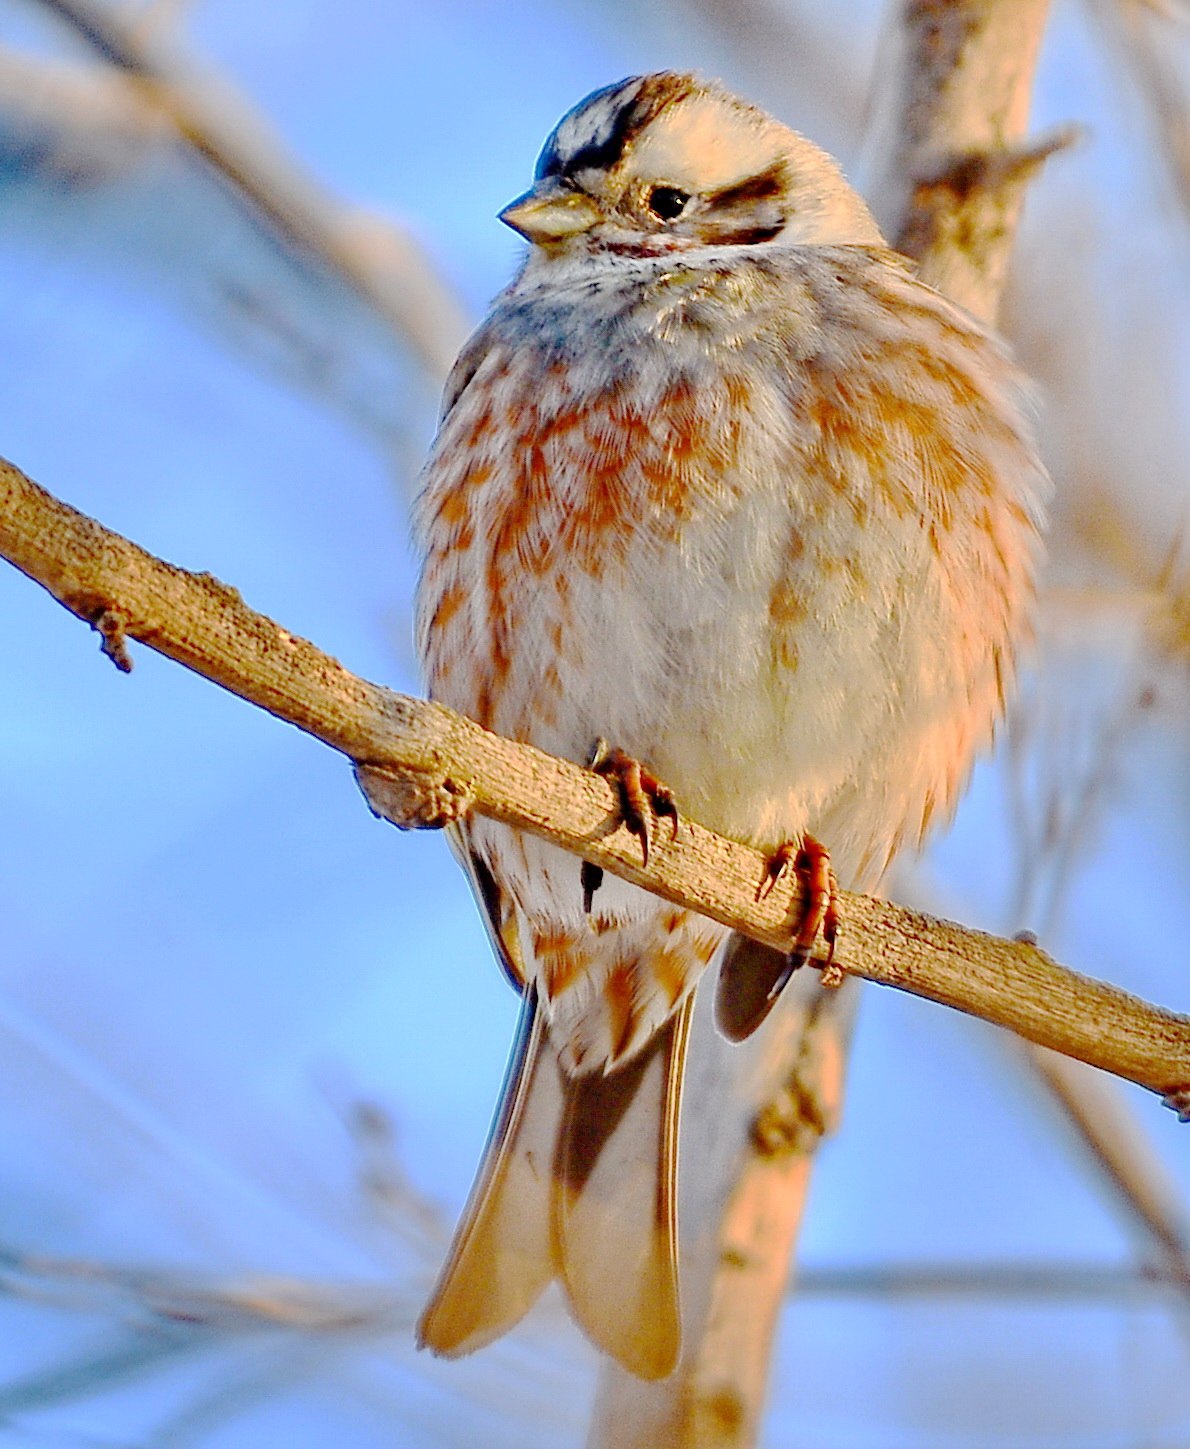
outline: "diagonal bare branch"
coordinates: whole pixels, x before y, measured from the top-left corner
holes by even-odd
[[[1090,755],[1073,768],[1050,762],[1041,770],[1042,790],[1027,773],[1027,760],[1045,740],[1060,739],[1071,754],[1072,720],[1049,717],[1063,695],[1055,689],[1035,691],[1016,714],[1009,732],[1009,781],[1019,849],[1017,890],[1010,920],[1034,922],[1044,938],[1052,937],[1078,857],[1111,790],[1110,780],[1142,721],[1158,675],[1176,661],[1176,644],[1165,629],[1164,590],[1158,589],[1151,604],[1131,594],[1122,599],[1078,597],[1076,607],[1084,627],[1097,627],[1102,635],[1113,613],[1138,616],[1136,634],[1128,633],[1124,652],[1138,655],[1112,703],[1088,711],[1096,722]],[[1180,1192],[1138,1114],[1115,1083],[1060,1055],[1029,1045],[1023,1056],[1053,1099],[1113,1206],[1122,1205],[1137,1236],[1184,1291],[1190,1290],[1190,1221]],[[1059,593],[1046,614],[1052,634],[1054,615],[1071,606],[1069,594]],[[1088,715],[1085,699],[1078,714]]]
[[[30,161],[75,185],[107,179],[141,160],[149,148],[167,141],[172,133],[168,121],[133,92],[126,79],[110,70],[87,63],[52,61],[0,46],[0,157],[25,165]]]
[[[141,641],[347,755],[358,765],[373,806],[404,826],[439,827],[470,809],[543,837],[636,884],[775,947],[786,947],[801,913],[801,887],[785,881],[759,902],[756,888],[767,872],[765,855],[687,820],[675,841],[662,831],[645,868],[635,836],[620,824],[615,791],[604,778],[526,745],[502,739],[445,707],[397,694],[355,676],[334,659],[247,606],[236,591],[213,577],[172,566],[54,498],[10,464],[0,460],[0,554],[52,593],[71,612],[101,630],[107,642],[124,636]],[[1180,1107],[1190,1080],[1190,1020],[1068,970],[1028,943],[1001,940],[869,897],[844,895],[846,930],[835,957],[848,972],[957,1008],[1147,1087]]]
[[[1190,1292],[1190,1222],[1177,1185],[1151,1139],[1115,1083],[1067,1057],[1029,1044],[1025,1049],[1029,1061],[1065,1114],[1066,1120],[1089,1153],[1101,1182],[1115,1191],[1140,1235],[1148,1242],[1166,1280]]]

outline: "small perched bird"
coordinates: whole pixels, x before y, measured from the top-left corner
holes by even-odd
[[[870,891],[894,854],[951,811],[976,751],[991,739],[1027,620],[1046,477],[1031,440],[1025,387],[1001,344],[980,323],[912,276],[828,154],[746,102],[693,75],[664,73],[626,79],[590,95],[561,120],[541,151],[532,188],[501,214],[531,248],[454,367],[420,499],[419,647],[431,696],[497,732],[583,764],[603,738],[598,765],[620,782],[626,822],[642,837],[678,826],[675,805],[709,827],[809,869],[817,905],[794,958],[728,941],[720,957],[719,1020],[733,1038],[755,1029],[826,916],[823,841],[845,886]],[[683,1061],[695,985],[728,936],[723,927],[595,871],[543,841],[476,817],[453,831],[500,960],[524,999],[521,1025],[488,1146],[447,1263],[420,1325],[420,1341],[442,1354],[467,1353],[507,1331],[556,1277],[589,1339],[644,1379],[668,1375],[681,1351],[673,1202]]]

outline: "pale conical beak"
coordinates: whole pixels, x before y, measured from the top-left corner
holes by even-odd
[[[508,205],[498,218],[532,243],[543,244],[562,240],[589,230],[600,220],[601,212],[593,198],[550,179],[540,182],[532,189]]]

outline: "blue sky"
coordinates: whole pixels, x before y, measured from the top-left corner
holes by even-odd
[[[12,570],[0,571],[6,654],[0,702],[0,1249],[243,1279],[270,1274],[398,1287],[415,1304],[437,1252],[406,1243],[359,1190],[359,1144],[343,1126],[345,1103],[375,1101],[392,1117],[400,1165],[448,1218],[467,1190],[516,1012],[443,841],[399,834],[370,817],[342,759],[139,647],[132,677],[117,675],[84,629]],[[433,393],[351,301],[339,296],[319,323],[309,284],[278,267],[270,247],[205,178],[158,153],[96,185],[55,185],[4,152],[0,163],[0,451],[60,496],[175,562],[215,572],[260,608],[372,679],[416,690],[407,619],[414,569],[405,520],[409,477],[433,425]],[[344,201],[410,225],[477,313],[511,268],[518,248],[494,213],[524,186],[546,130],[579,95],[619,74],[696,63],[747,90],[745,67],[702,26],[655,8],[535,3],[423,6],[295,0],[278,13],[256,0],[191,6],[186,43],[251,97],[287,147]],[[802,1244],[803,1263],[1129,1261],[1130,1235],[1007,1046],[977,1024],[890,992],[866,992],[844,1131],[824,1149]],[[1121,1445],[1181,1443],[1190,1419],[1183,1346],[1154,1309],[973,1304],[959,1310],[810,1300],[788,1314],[771,1443]],[[406,1324],[381,1344],[254,1368],[234,1344],[104,1393],[14,1412],[2,1382],[115,1338],[120,1316],[0,1304],[0,1443],[199,1444],[466,1444],[493,1384],[541,1354],[561,1387],[507,1443],[580,1443],[590,1360],[554,1308],[535,1337],[458,1366],[430,1365],[410,1352]],[[1050,947],[1062,958],[1176,1005],[1186,998],[1173,948],[1183,935],[1188,779],[1185,736],[1157,721],[1122,758]],[[1089,115],[1094,133],[1035,203],[1042,218],[1086,203],[1108,323],[1185,280],[1183,242],[1151,171],[1131,166],[1145,138],[1070,8],[1062,8],[1038,93],[1038,123]],[[1000,771],[984,768],[955,832],[930,858],[936,900],[960,918],[1003,930],[1013,854]],[[1152,904],[1119,935],[1112,899],[1122,855],[1144,865]],[[31,3],[0,2],[0,43],[60,52]],[[1185,1188],[1190,1185],[1172,1118],[1135,1092],[1141,1118]],[[1099,636],[1068,667],[1074,696],[1116,656]],[[255,1374],[276,1389],[224,1413],[218,1392]],[[341,384],[320,391],[293,357],[331,357]],[[267,316],[293,316],[309,347],[288,352]],[[845,1363],[858,1352],[873,1368],[859,1393]],[[210,1397],[212,1425],[182,1420]],[[1044,252],[1045,232],[1032,228],[1025,254]],[[1184,400],[1185,374],[1163,384]]]

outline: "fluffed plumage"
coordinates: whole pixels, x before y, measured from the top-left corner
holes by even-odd
[[[542,152],[534,188],[502,215],[534,245],[457,362],[424,479],[417,524],[426,559],[419,594],[418,642],[431,694],[499,732],[584,764],[598,736],[643,761],[673,790],[681,809],[714,829],[770,849],[810,832],[828,845],[843,885],[872,889],[894,853],[951,811],[976,751],[991,738],[1026,626],[1045,476],[1031,442],[1023,383],[1000,345],[981,324],[921,283],[883,241],[863,202],[819,148],[713,84],[670,73],[630,79],[592,95],[561,120]],[[420,1332],[423,1343],[447,1355],[476,1349],[514,1324],[555,1276],[592,1341],[643,1378],[669,1373],[681,1345],[674,1222],[678,1104],[693,987],[726,935],[719,926],[609,877],[585,914],[576,861],[548,844],[476,817],[455,836],[507,973],[525,994],[522,1024],[484,1162]],[[725,978],[728,1031],[743,1036],[759,1019],[742,980],[734,1016],[732,961],[756,967],[755,952],[732,953]]]

